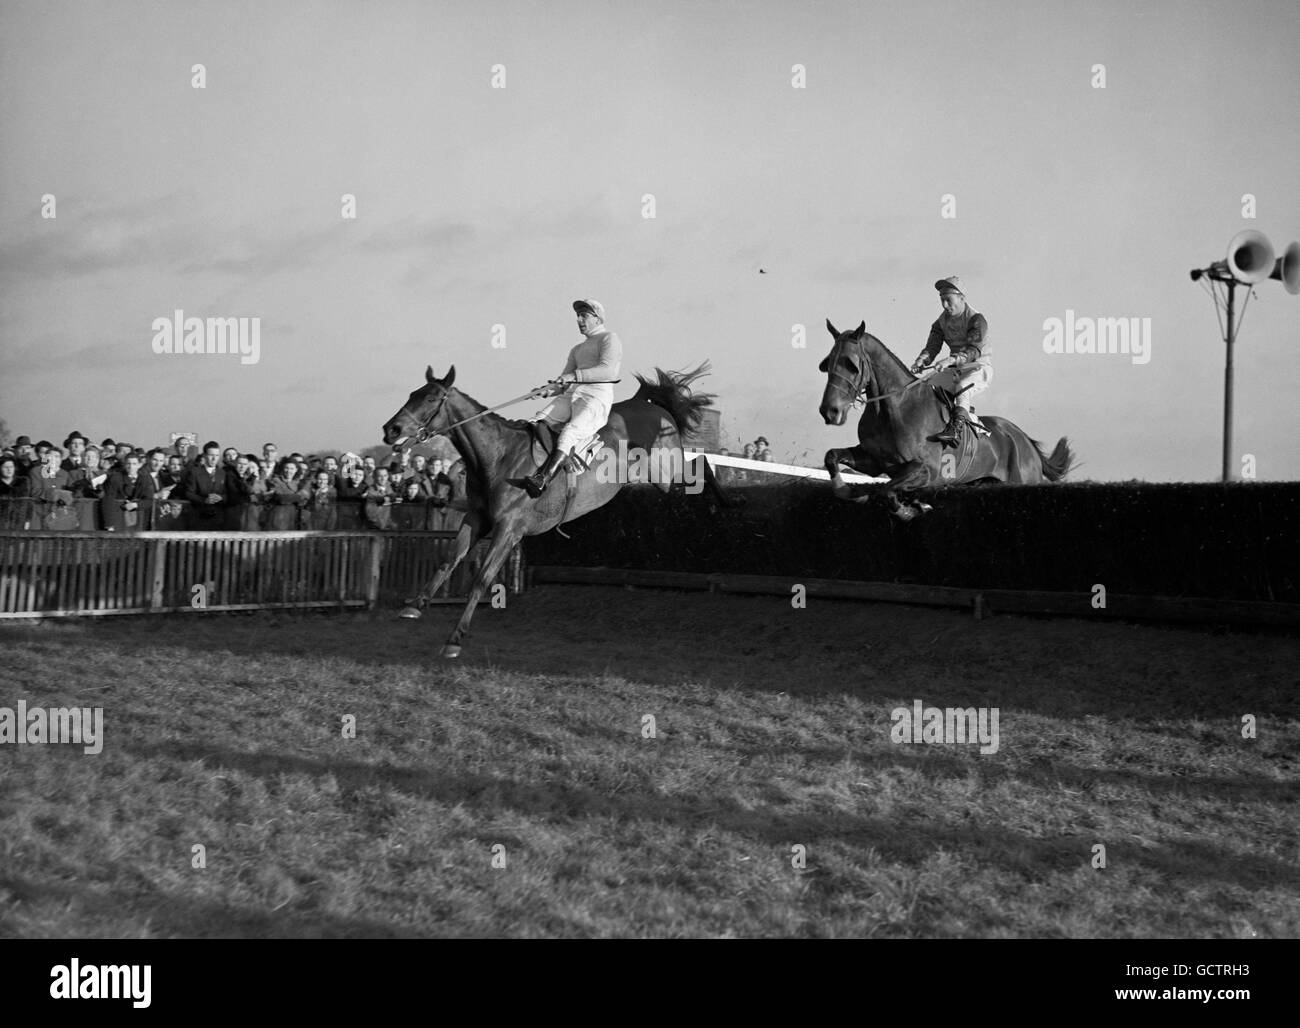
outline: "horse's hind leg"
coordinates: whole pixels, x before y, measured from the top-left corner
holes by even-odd
[[[482,528],[480,516],[475,512],[470,512],[463,520],[456,538],[451,559],[440,566],[433,578],[419,594],[407,604],[399,614],[401,618],[416,619],[420,617],[423,609],[454,572],[478,539]]]
[[[507,530],[505,526],[497,525],[489,551],[470,593],[462,615],[441,651],[441,656],[449,658],[459,657],[463,638],[467,633],[477,604],[512,550],[522,537],[522,533],[516,529]]]

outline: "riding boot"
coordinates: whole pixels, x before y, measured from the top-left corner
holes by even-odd
[[[965,408],[959,405],[954,405],[951,418],[944,430],[927,438],[933,441],[938,441],[947,446],[956,447],[960,441],[963,428],[968,423],[969,415]]]
[[[533,474],[517,481],[528,493],[534,499],[538,498],[543,494],[550,482],[558,472],[561,466],[570,454],[566,451],[556,446],[542,466]]]

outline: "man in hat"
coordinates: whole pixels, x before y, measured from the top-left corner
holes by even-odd
[[[15,454],[17,461],[17,472],[20,477],[25,477],[29,474],[31,469],[39,463],[36,459],[34,447],[29,435],[20,435],[15,442]]]
[[[85,436],[74,430],[65,441],[63,446],[69,452],[62,464],[62,469],[71,473],[82,466],[84,454],[89,441]]]
[[[942,345],[947,343],[950,355],[940,365],[945,368],[950,367],[957,397],[951,419],[943,431],[929,438],[949,446],[957,447],[963,429],[970,419],[973,396],[984,391],[992,378],[991,351],[987,338],[988,327],[985,317],[967,302],[958,276],[949,276],[934,283],[944,311],[933,324],[926,344],[910,369],[914,375],[930,366],[935,360]]]
[[[619,379],[622,356],[622,345],[618,335],[605,327],[605,309],[597,300],[579,299],[572,304],[583,340],[573,347],[559,377],[551,381],[541,395],[555,398],[537,417],[563,426],[553,451],[542,465],[531,475],[511,481],[534,498],[540,497],[574,448],[584,444],[596,434],[607,421],[613,401],[613,384]]]

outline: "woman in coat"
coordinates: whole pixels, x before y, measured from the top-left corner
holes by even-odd
[[[289,457],[282,462],[280,472],[272,477],[267,485],[268,499],[271,505],[270,517],[267,524],[268,530],[277,531],[298,530],[300,509],[306,502],[299,466]]]

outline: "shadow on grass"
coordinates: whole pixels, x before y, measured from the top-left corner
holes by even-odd
[[[129,916],[139,929],[155,936],[187,938],[409,938],[418,934],[384,922],[289,911],[261,911],[157,891],[151,893],[107,891],[61,881],[39,881],[13,876],[0,876],[0,887],[27,905],[51,904],[75,908],[77,923],[84,924],[102,918],[105,925],[112,925],[115,937],[121,933],[124,916]]]
[[[195,743],[141,744],[130,748],[141,757],[195,761],[269,780],[281,775],[333,776],[346,798],[381,786],[414,799],[468,807],[488,817],[506,811],[561,824],[576,818],[601,817],[629,823],[660,823],[686,830],[725,830],[766,846],[813,845],[833,840],[873,850],[890,861],[917,866],[939,850],[960,850],[966,857],[999,870],[1014,869],[1030,882],[1046,877],[1046,873],[1087,867],[1094,842],[1105,842],[1111,865],[1138,867],[1167,876],[1223,881],[1248,888],[1300,886],[1300,870],[1289,864],[1218,848],[1202,841],[1188,840],[1145,847],[1099,833],[1041,838],[1008,829],[974,825],[936,824],[914,815],[892,819],[858,817],[838,811],[774,814],[716,797],[698,799],[643,792],[608,794],[570,783],[525,782],[473,772],[407,768],[342,760],[324,760],[282,753],[242,752]],[[1093,771],[1065,766],[1029,783],[1040,787],[1056,785],[1062,773],[1082,781],[1093,776]],[[970,765],[939,760],[939,771],[967,777]],[[1142,787],[1149,777],[1111,773],[1112,780]],[[899,766],[900,761],[878,758],[878,767]],[[1209,783],[1213,788],[1236,787],[1238,782]]]

